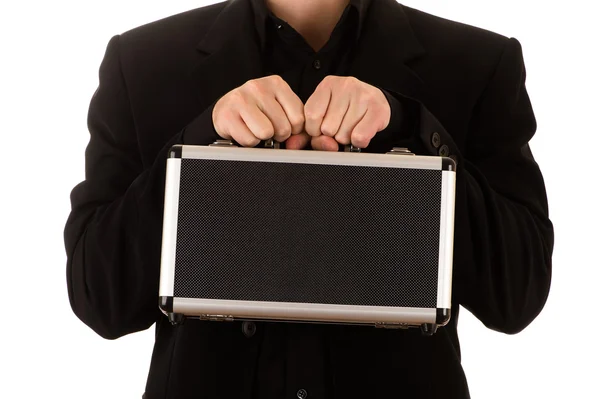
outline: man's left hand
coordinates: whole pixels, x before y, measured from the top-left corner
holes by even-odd
[[[350,144],[359,148],[366,148],[375,135],[386,128],[390,122],[391,112],[389,103],[382,91],[378,88],[361,81],[353,77],[327,76],[318,86],[304,106],[305,122],[305,132],[293,135],[286,141],[286,149],[302,149],[310,142],[313,150],[338,151],[339,144],[345,145]]]

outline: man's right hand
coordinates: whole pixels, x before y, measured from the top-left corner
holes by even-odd
[[[245,147],[254,147],[262,140],[273,139],[279,142],[283,142],[289,139],[293,142],[296,137],[289,137],[296,134],[299,140],[305,140],[301,134],[304,130],[304,105],[300,99],[280,76],[274,75],[247,81],[246,83],[223,96],[215,105],[212,116],[213,124],[217,132],[222,138],[235,141]]]

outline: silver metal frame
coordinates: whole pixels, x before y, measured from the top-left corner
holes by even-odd
[[[436,308],[408,308],[338,305],[302,303],[287,303],[219,300],[188,298],[173,298],[173,312],[198,317],[213,315],[223,318],[261,319],[374,324],[397,323],[401,325],[428,323],[436,323]],[[401,157],[378,154],[289,150],[274,151],[270,149],[243,149],[235,147],[182,146],[182,158],[266,162],[407,168],[441,170],[442,157],[422,156]],[[172,297],[174,292],[175,254],[176,246],[181,164],[181,158],[169,158],[167,162],[165,193],[165,210],[163,222],[163,240],[162,245],[159,296]],[[456,172],[443,170],[440,230],[440,241],[437,308],[449,309],[451,305],[451,280],[452,274],[455,186]]]
[[[177,234],[177,228],[181,169],[181,159],[177,158],[171,158],[167,160],[165,191],[165,208],[163,220],[163,236],[161,254],[161,268],[160,275],[159,296],[173,296],[174,288],[175,257]]]
[[[455,197],[455,189],[456,173],[453,171],[442,171],[441,204],[440,231],[440,237],[439,241],[440,245],[438,277],[438,286],[437,291],[438,295],[437,304],[437,308],[450,309],[451,305],[451,283],[452,279],[453,257],[454,223]]]
[[[423,323],[436,323],[436,309],[430,308],[407,308],[339,305],[304,303],[290,303],[222,300],[187,298],[173,298],[173,312],[192,316],[201,317],[205,315],[217,315],[223,319],[235,318],[246,319],[264,319],[298,321],[353,323],[373,324],[378,323],[403,323],[417,325]]]
[[[442,158],[429,156],[398,157],[381,154],[342,152],[311,151],[299,150],[287,150],[273,151],[272,149],[252,148],[196,146],[182,146],[182,158],[261,162],[290,163],[334,165],[360,166],[406,168],[438,170],[442,169]]]

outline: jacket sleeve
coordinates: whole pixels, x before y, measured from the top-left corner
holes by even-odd
[[[75,314],[102,337],[112,339],[150,327],[160,315],[158,304],[159,271],[166,162],[168,151],[172,145],[180,143],[195,144],[209,144],[217,137],[212,124],[212,107],[204,111],[185,129],[172,137],[159,153],[152,165],[143,165],[139,151],[136,128],[120,63],[119,52],[119,36],[115,36],[109,43],[100,70],[100,84],[91,101],[88,117],[90,139],[85,154],[85,180],[75,187],[71,194],[72,209],[65,226],[64,235],[67,258],[67,281],[70,304]]]
[[[516,333],[522,330],[539,314],[547,299],[551,278],[551,258],[554,237],[552,224],[549,219],[547,201],[543,178],[528,145],[536,130],[536,122],[525,86],[525,69],[520,43],[514,39],[508,39],[492,77],[473,111],[465,147],[461,153],[452,138],[436,118],[422,105],[417,106],[420,122],[415,127],[426,152],[435,155],[453,156],[457,162],[453,290],[453,302],[467,308],[489,328],[506,333]],[[433,136],[439,134],[440,141]]]

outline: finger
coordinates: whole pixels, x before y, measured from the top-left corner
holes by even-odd
[[[288,149],[302,150],[307,146],[311,138],[307,133],[304,132],[299,134],[290,136],[285,142],[285,148]]]
[[[321,126],[328,109],[331,96],[331,90],[329,85],[323,84],[323,81],[307,101],[304,107],[305,123],[305,129],[308,134],[314,137],[322,135]]]
[[[274,135],[274,129],[273,125],[269,119],[259,108],[257,104],[252,104],[243,107],[240,111],[240,115],[242,119],[254,136],[260,140],[266,140],[272,138]]]
[[[311,146],[313,150],[324,151],[338,151],[339,147],[338,143],[334,138],[322,135],[311,138]]]
[[[225,130],[225,135],[236,141],[236,142],[244,147],[253,147],[259,144],[260,140],[256,137],[243,120],[239,115],[234,116],[230,118],[229,117],[226,123]]]
[[[218,135],[222,138],[226,140],[230,140],[232,139],[231,135],[229,131],[229,124],[227,123],[231,118],[235,118],[240,116],[238,114],[233,112],[231,108],[223,107],[223,97],[217,101],[214,107],[212,113],[212,118],[213,126]]]
[[[354,128],[351,134],[351,142],[353,146],[360,148],[366,148],[369,144],[372,139],[378,131],[378,128],[380,124],[380,118],[377,112],[368,111],[365,115]]]
[[[291,134],[299,134],[304,132],[305,119],[304,114],[304,105],[300,99],[283,79],[279,76],[275,80],[274,87],[275,99],[283,109],[291,126]]]
[[[321,134],[331,137],[334,137],[338,132],[343,120],[349,109],[351,96],[346,93],[338,91],[337,95],[335,90],[331,94],[331,99],[324,118],[320,128]]]
[[[279,102],[278,103],[274,97],[264,97],[258,104],[259,109],[265,114],[272,124],[274,129],[274,139],[279,142],[285,141],[291,134],[292,128],[287,116]]]
[[[367,112],[367,108],[358,101],[352,101],[351,99],[349,108],[345,115],[340,127],[337,132],[335,136],[335,140],[339,143],[345,145],[350,144],[351,140],[351,135],[353,131],[359,122],[363,119]]]

